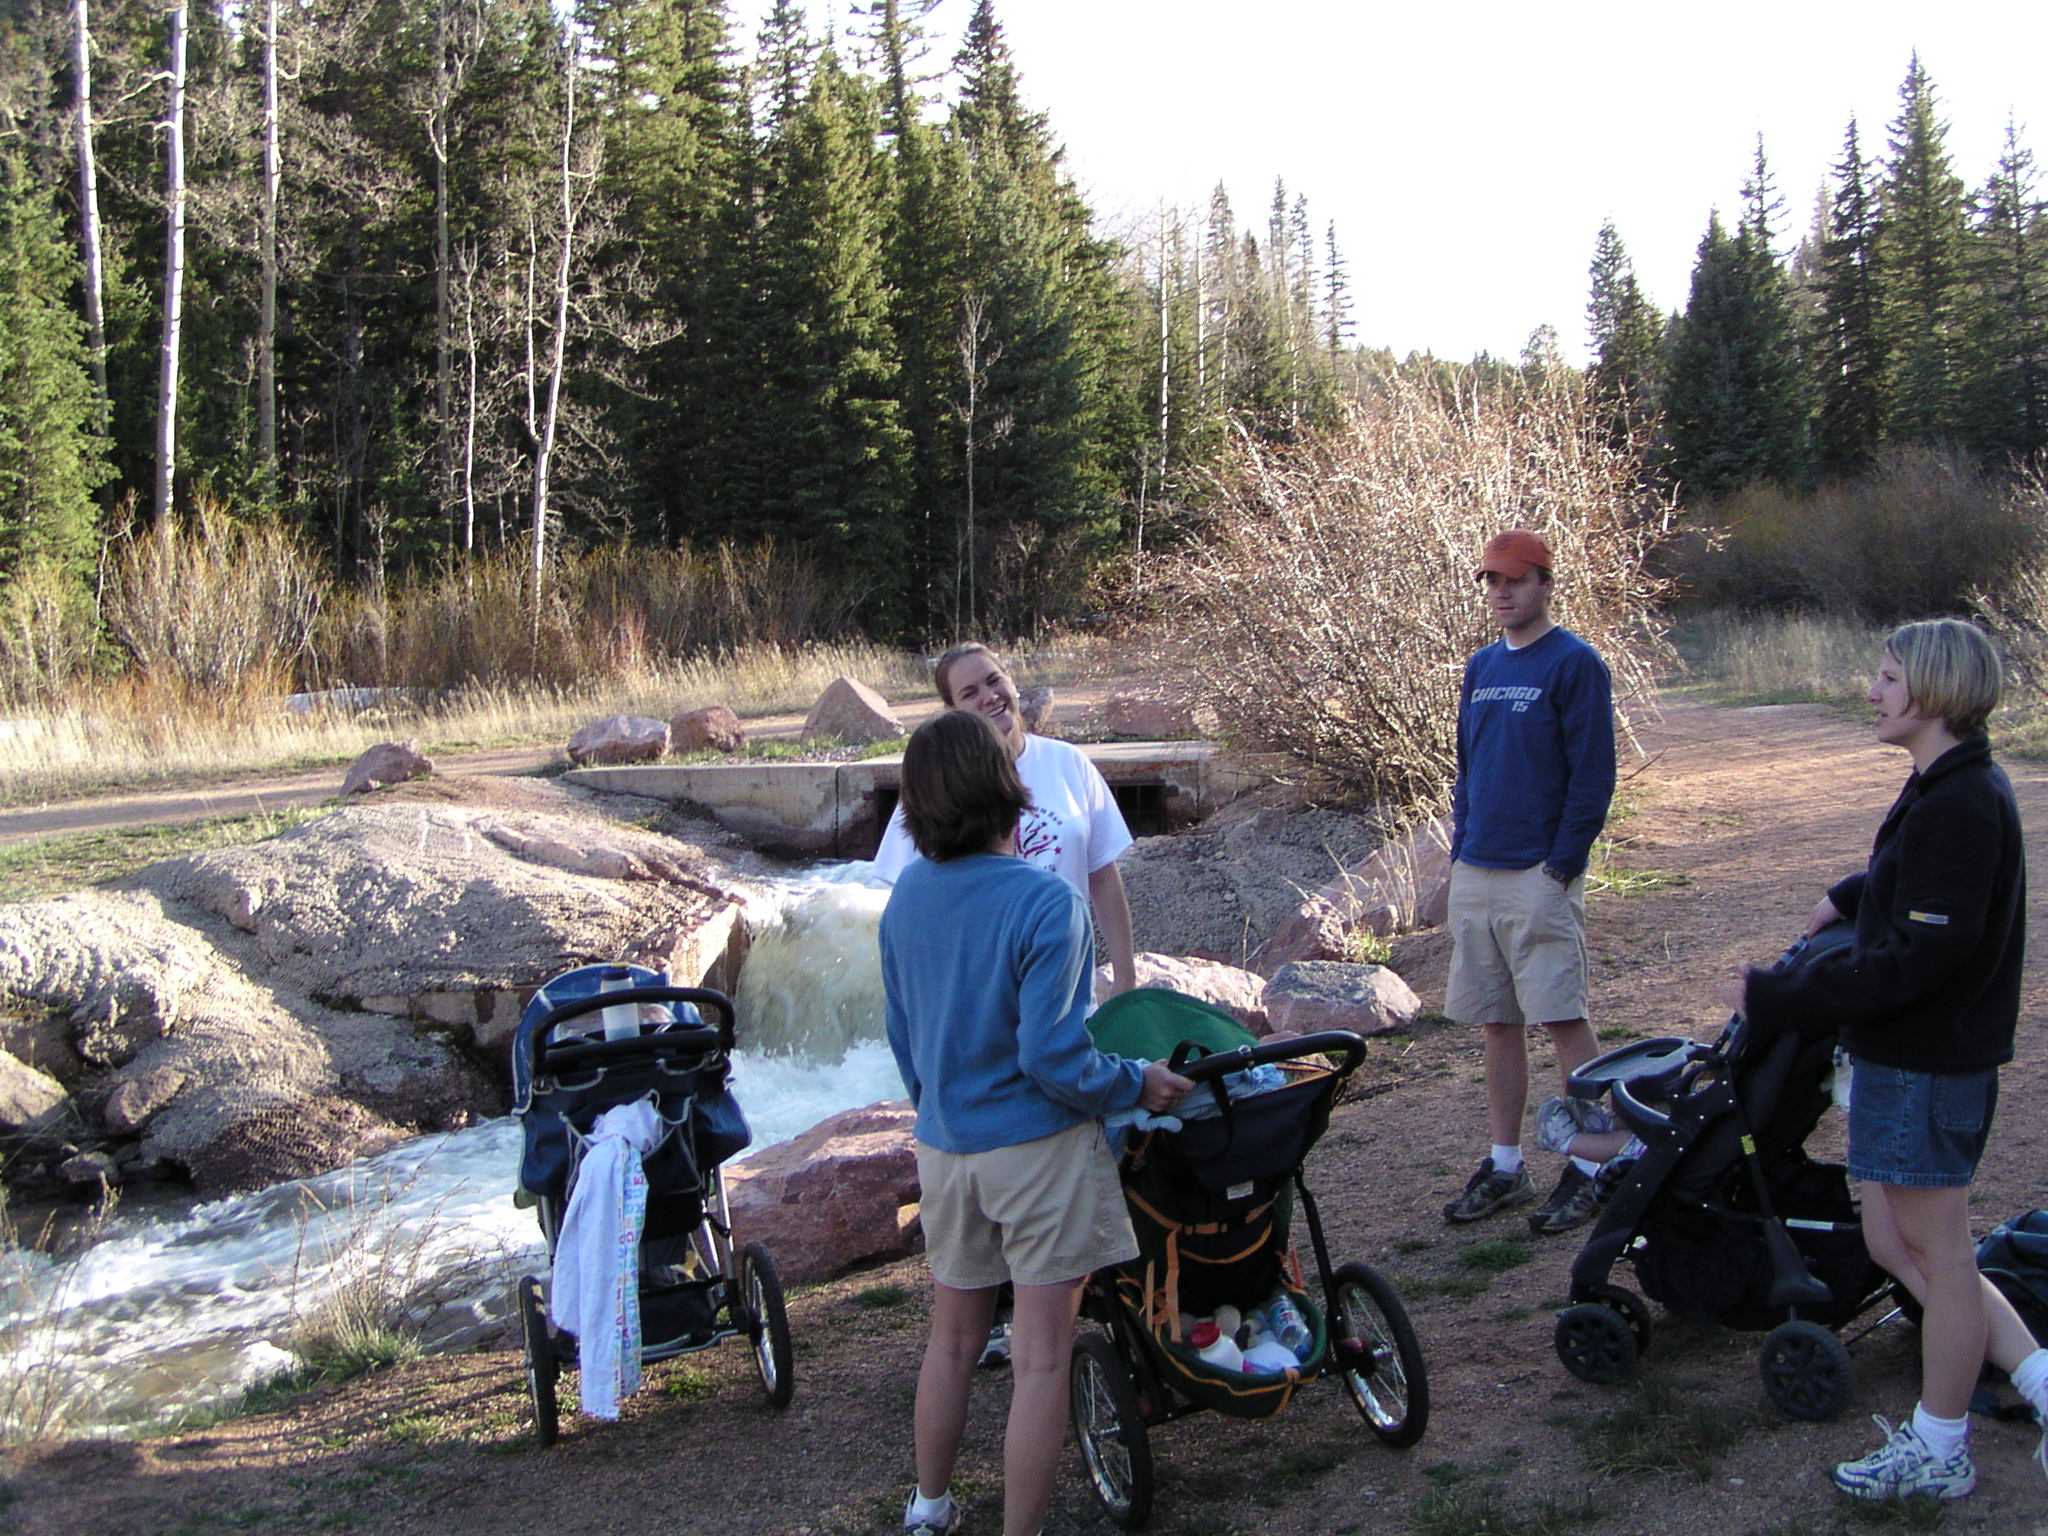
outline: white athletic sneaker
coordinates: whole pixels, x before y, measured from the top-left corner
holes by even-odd
[[[1613,1131],[1616,1123],[1610,1111],[1597,1100],[1551,1096],[1538,1107],[1536,1118],[1538,1146],[1546,1151],[1568,1155],[1572,1141],[1580,1132],[1603,1133]]]
[[[1871,1416],[1887,1437],[1886,1443],[1866,1457],[1836,1465],[1831,1475],[1835,1486],[1844,1493],[1863,1500],[1878,1501],[1911,1496],[1925,1496],[1944,1501],[1959,1499],[1975,1490],[1976,1476],[1966,1441],[1948,1459],[1938,1460],[1908,1420],[1895,1428],[1881,1415]]]

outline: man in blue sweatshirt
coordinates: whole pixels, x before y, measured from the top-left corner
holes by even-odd
[[[1449,918],[1454,947],[1444,1011],[1454,1020],[1481,1025],[1492,1146],[1461,1194],[1443,1208],[1447,1221],[1468,1223],[1535,1198],[1521,1145],[1529,1082],[1528,1028],[1540,1024],[1549,1035],[1563,1076],[1597,1053],[1587,1011],[1584,877],[1593,843],[1604,822],[1616,780],[1610,676],[1597,651],[1551,619],[1552,552],[1536,533],[1511,529],[1488,541],[1476,575],[1501,638],[1470,657],[1459,706]],[[1537,1234],[1567,1231],[1588,1221],[1597,1209],[1596,1164],[1573,1158],[1547,1201],[1528,1220]],[[1564,1152],[1577,1132],[1613,1129],[1602,1107],[1564,1095],[1546,1102],[1539,1116],[1539,1145]]]
[[[1096,1051],[1084,1025],[1092,994],[1089,905],[1066,881],[1015,856],[1018,819],[1031,803],[1004,738],[984,715],[955,709],[920,726],[905,749],[901,785],[905,824],[920,855],[898,877],[880,924],[887,1036],[914,1109],[922,1223],[935,1297],[913,1414],[918,1481],[903,1519],[906,1536],[953,1536],[962,1518],[949,1486],[964,1428],[970,1379],[984,1348],[1001,1283],[1014,1280],[1013,1390],[1004,1450],[1004,1536],[1036,1536],[1042,1526],[1065,1433],[1068,1370],[1083,1282],[1091,1270],[1133,1258],[1137,1249],[1100,1117],[1134,1105],[1164,1111],[1193,1085],[1162,1063],[1139,1063]]]

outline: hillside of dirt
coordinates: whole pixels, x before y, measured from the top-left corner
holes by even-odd
[[[2048,1536],[2048,1501],[2030,1424],[1980,1421],[1974,1436],[1981,1487],[1963,1504],[1922,1514],[1845,1507],[1826,1482],[1827,1466],[1876,1444],[1868,1413],[1902,1416],[1916,1398],[1915,1334],[1893,1321],[1854,1342],[1857,1382],[1848,1412],[1819,1425],[1787,1420],[1760,1391],[1753,1336],[1658,1319],[1656,1342],[1633,1384],[1596,1389],[1566,1375],[1552,1348],[1553,1313],[1565,1297],[1572,1239],[1533,1240],[1514,1216],[1452,1230],[1437,1215],[1482,1148],[1483,1098],[1477,1041],[1426,1016],[1413,1034],[1374,1041],[1367,1064],[1308,1167],[1337,1259],[1366,1258],[1404,1294],[1429,1362],[1431,1428],[1415,1448],[1394,1452],[1377,1445],[1336,1386],[1310,1388],[1279,1419],[1256,1425],[1200,1415],[1152,1430],[1160,1496],[1151,1528],[1171,1535],[1409,1533],[1419,1536],[1694,1536],[1809,1536],[1877,1527]],[[747,1351],[736,1343],[657,1368],[617,1425],[571,1420],[555,1449],[532,1445],[519,1355],[500,1351],[436,1359],[300,1397],[269,1413],[142,1441],[34,1445],[0,1455],[0,1528],[31,1536],[182,1536],[238,1529],[478,1536],[588,1529],[624,1536],[844,1536],[895,1529],[910,1475],[911,1401],[929,1277],[915,1257],[794,1294],[797,1397],[782,1413],[764,1406]],[[1808,706],[1731,710],[1679,703],[1642,733],[1648,755],[1624,785],[1611,890],[1590,899],[1596,1019],[1604,1040],[1716,1030],[1710,987],[1740,963],[1769,960],[1797,932],[1822,885],[1857,866],[1908,765],[1853,719]],[[2030,973],[2018,1058],[2004,1075],[2001,1118],[1972,1200],[1976,1229],[2048,1201],[2044,969]],[[979,1380],[961,1478],[973,1536],[995,1532],[1005,1379],[991,1371]],[[1070,1451],[1047,1531],[1055,1536],[1108,1531]],[[1441,999],[1446,944],[1428,932],[1400,941],[1395,962],[1431,1006]],[[2008,763],[2034,838],[2036,890],[2048,828],[2048,770]],[[1829,1121],[1815,1150],[1839,1151],[1840,1124]]]

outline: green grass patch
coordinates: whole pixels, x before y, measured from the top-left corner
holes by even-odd
[[[714,1379],[707,1370],[691,1364],[679,1364],[673,1366],[662,1383],[661,1390],[668,1397],[684,1401],[696,1401],[710,1396],[714,1389]]]
[[[125,876],[155,862],[193,852],[256,842],[327,814],[329,807],[309,807],[160,826],[124,828],[63,835],[0,847],[0,901],[15,901],[62,893]]]
[[[1445,1297],[1461,1300],[1469,1300],[1484,1293],[1491,1286],[1493,1274],[1489,1272],[1415,1277],[1402,1280],[1397,1286],[1398,1293],[1407,1301],[1431,1297]]]
[[[1387,965],[1394,959],[1392,945],[1386,937],[1365,928],[1352,928],[1344,931],[1341,944],[1341,959],[1352,964]]]
[[[1871,1502],[1856,1500],[1841,1501],[1838,1511],[1837,1531],[1938,1531],[1947,1528],[1950,1506],[1932,1498],[1912,1497]]]
[[[1600,1518],[1600,1509],[1589,1496],[1572,1501],[1542,1500],[1523,1505],[1511,1504],[1499,1483],[1458,1480],[1440,1481],[1418,1501],[1410,1524],[1415,1536],[1572,1536]]]
[[[1635,1038],[1635,1031],[1632,1027],[1623,1025],[1603,1025],[1596,1028],[1596,1039],[1601,1042],[1610,1043],[1626,1042]]]
[[[912,1300],[917,1293],[913,1288],[897,1282],[886,1282],[866,1287],[855,1292],[852,1298],[857,1305],[873,1309],[885,1309],[901,1306]]]
[[[1465,1244],[1459,1250],[1459,1261],[1465,1268],[1491,1275],[1501,1273],[1528,1263],[1533,1255],[1528,1243],[1515,1239],[1491,1239]]]
[[[1591,1471],[1608,1478],[1682,1472],[1704,1483],[1713,1473],[1718,1457],[1741,1439],[1755,1423],[1754,1415],[1728,1406],[1681,1387],[1662,1376],[1639,1376],[1627,1385],[1625,1399],[1615,1408],[1571,1420],[1568,1425]]]

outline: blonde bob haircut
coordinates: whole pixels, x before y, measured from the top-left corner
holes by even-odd
[[[1955,736],[1964,739],[1985,736],[1989,717],[2001,700],[2004,679],[2000,660],[1989,636],[1973,625],[1953,618],[1912,622],[1893,630],[1884,647],[1898,661],[1910,699],[1923,717],[1940,717]]]

